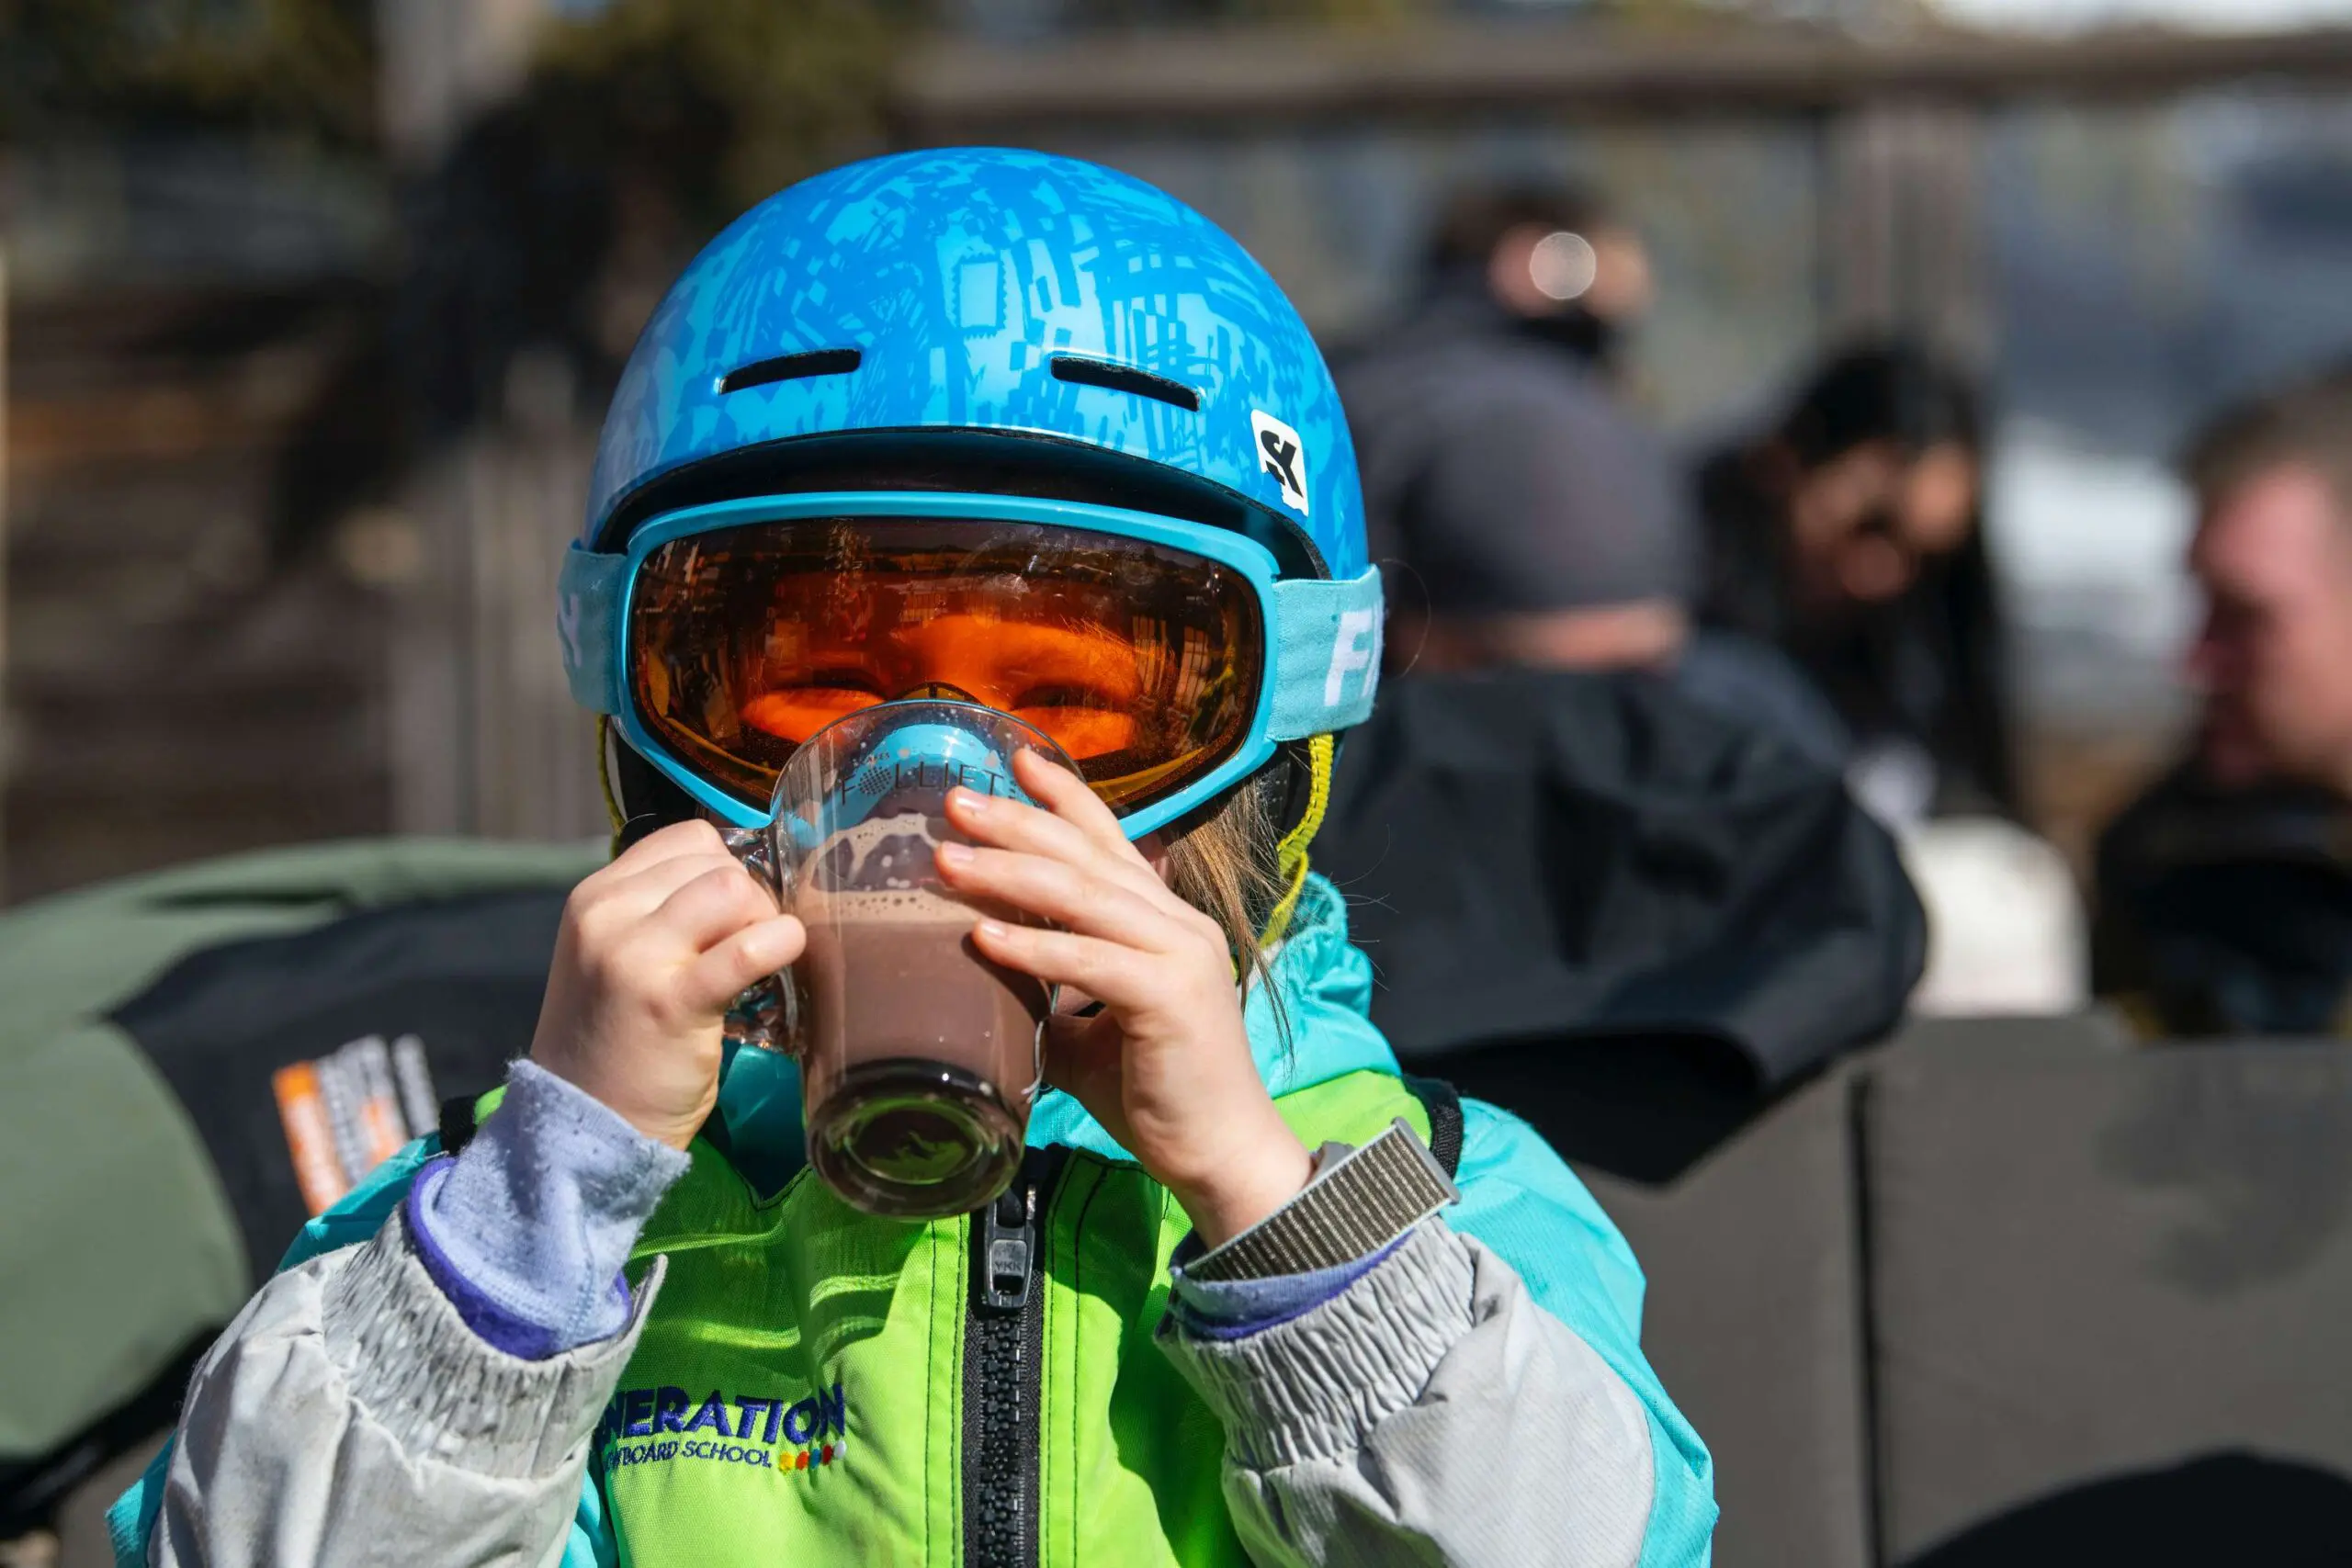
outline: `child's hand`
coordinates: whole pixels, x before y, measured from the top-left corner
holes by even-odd
[[[778,913],[775,898],[729,853],[717,829],[698,820],[655,832],[580,884],[567,901],[543,1007],[530,1051],[531,1059],[603,1101],[645,1134],[681,1149],[688,1145],[715,1103],[722,1051],[722,1021],[732,1000],[745,987],[793,962],[805,945],[801,922]]]
[[[1048,810],[959,788],[949,796],[950,818],[982,848],[944,845],[937,857],[944,880],[963,893],[989,897],[1056,922],[1062,930],[1047,931],[982,919],[974,935],[980,952],[998,964],[1083,991],[1104,1004],[1095,1018],[1056,1018],[1047,1031],[1046,1076],[1079,1100],[1182,1204],[1204,1244],[1214,1247],[1270,1214],[1306,1185],[1312,1161],[1279,1116],[1252,1061],[1226,936],[1217,923],[1180,898],[1121,831],[1111,811],[1075,776],[1031,752],[1013,762],[1020,784]]]

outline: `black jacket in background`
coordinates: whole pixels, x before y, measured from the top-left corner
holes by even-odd
[[[1496,1042],[1679,1036],[1726,1045],[1745,1071],[1747,1096],[1774,1088],[1839,1052],[1883,1036],[1898,1019],[1924,963],[1925,918],[1889,835],[1854,804],[1837,773],[1804,760],[1761,729],[1687,701],[1664,680],[1645,674],[1499,671],[1474,675],[1402,678],[1384,691],[1373,719],[1349,738],[1314,859],[1349,897],[1351,931],[1379,975],[1372,1013],[1403,1059],[1453,1077],[1457,1054]]]
[[[2101,835],[2097,858],[2098,909],[2093,934],[2094,987],[2168,1036],[2340,1033],[2352,1008],[2352,807],[2324,790],[2280,785],[2226,792],[2204,783],[2193,764],[2182,764],[2130,807]]]

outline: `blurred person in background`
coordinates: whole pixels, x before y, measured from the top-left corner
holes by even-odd
[[[1404,321],[1341,363],[1338,373],[1358,447],[1373,556],[1385,567],[1391,609],[1385,652],[1393,664],[1435,671],[1505,665],[1668,670],[1702,701],[1763,716],[1790,745],[1831,766],[1844,766],[1849,743],[1839,720],[1781,658],[1746,639],[1690,637],[1696,550],[1681,486],[1665,445],[1622,405],[1611,374],[1626,336],[1655,297],[1644,243],[1595,193],[1563,184],[1523,183],[1470,189],[1448,204],[1433,227],[1419,299]]]
[[[1891,834],[1853,800],[1835,765],[1790,744],[1763,705],[1745,714],[1690,690],[1692,638],[1677,627],[1661,642],[1644,634],[1643,600],[1595,601],[1556,574],[1536,578],[1566,601],[1548,613],[1516,609],[1483,637],[1478,616],[1439,604],[1432,615],[1461,631],[1445,654],[1393,680],[1340,757],[1316,862],[1351,898],[1351,926],[1379,976],[1372,1015],[1405,1061],[1530,1117],[1569,1156],[1639,1179],[1666,1179],[1738,1127],[1774,1094],[1841,1052],[1879,1039],[1900,1020],[1928,950],[1925,919]],[[1815,698],[1765,649],[1731,681],[1800,705]],[[1533,629],[1545,651],[1531,657],[1519,639]]]
[[[1698,614],[1705,624],[1770,642],[1789,655],[1830,701],[1855,744],[1849,773],[1868,805],[1896,824],[1954,812],[2017,814],[2018,800],[2000,663],[2000,615],[1979,513],[1983,479],[1982,415],[1976,392],[1957,371],[1914,346],[1896,344],[1848,349],[1817,368],[1765,433],[1706,459],[1697,477],[1707,557]]]
[[[2183,465],[2200,513],[2187,560],[2207,601],[2203,623],[2188,657],[2188,674],[2203,694],[2201,716],[2190,752],[2109,827],[2098,849],[2097,983],[2143,1027],[2164,1034],[2343,1033],[2352,1014],[2352,368],[2341,368],[2224,413],[2192,443]]]
[[[1916,346],[1898,344],[1848,348],[1816,369],[1766,433],[1704,461],[1696,484],[1707,545],[1699,616],[1710,627],[1771,643],[1792,660],[1833,708],[1846,749],[1845,776],[1860,802],[1897,831],[1906,866],[1928,910],[1932,947],[1913,1010],[1937,1014],[2066,1013],[2088,1001],[2086,922],[2073,873],[2054,847],[2019,824],[2020,801],[2007,715],[1999,606],[1981,520],[1983,417],[1976,392],[1958,372]]]
[[[1419,295],[1404,320],[1338,366],[1339,379],[1360,454],[1373,557],[1389,569],[1393,656],[1410,646],[1433,658],[1476,655],[1453,644],[1467,628],[1429,625],[1420,600],[1471,601],[1504,613],[1517,607],[1512,575],[1526,563],[1487,554],[1485,536],[1453,526],[1459,514],[1522,510],[1532,489],[1589,512],[1660,516],[1676,508],[1672,477],[1661,445],[1619,407],[1606,373],[1626,328],[1650,300],[1647,256],[1632,231],[1609,220],[1593,196],[1567,186],[1518,185],[1475,189],[1456,197],[1439,217],[1425,262]],[[1608,635],[1660,655],[1678,638],[1682,612],[1672,591],[1661,595],[1622,594]],[[1658,572],[1641,553],[1659,547],[1653,528],[1623,531],[1619,574],[1630,582]],[[1543,634],[1490,618],[1477,633],[1487,639]],[[1587,527],[1563,549],[1594,551],[1611,531]],[[1581,560],[1570,570],[1587,577],[1599,563]]]
[[[1632,1172],[1660,1173],[1738,1122],[1765,1090],[1886,1031],[1900,1015],[1925,947],[1921,913],[1887,834],[1845,791],[1843,727],[1795,669],[1769,645],[1691,628],[1698,552],[1693,520],[1664,450],[1616,406],[1588,350],[1608,332],[1528,322],[1501,286],[1566,224],[1591,221],[1583,201],[1466,197],[1442,223],[1426,310],[1341,377],[1366,481],[1367,525],[1389,571],[1391,686],[1341,757],[1317,861],[1355,900],[1354,923],[1380,975],[1374,1014],[1400,1053],[1533,1115],[1564,1097],[1595,1110],[1589,1126],[1545,1125],[1576,1156]],[[1487,1079],[1468,1054],[1510,1042],[1541,1042],[1529,1081]]]

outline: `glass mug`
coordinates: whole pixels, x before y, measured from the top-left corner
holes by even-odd
[[[1004,1191],[1016,1171],[1041,1072],[1040,1032],[1053,1004],[1052,987],[980,958],[969,937],[979,915],[1024,925],[1045,923],[1023,911],[963,897],[940,883],[934,859],[940,843],[971,841],[945,819],[944,796],[951,787],[1027,800],[1011,775],[1011,758],[1027,749],[1076,773],[1076,766],[1049,738],[1014,716],[968,703],[919,698],[865,707],[820,729],[796,750],[776,782],[771,826],[735,838],[736,851],[808,930],[805,953],[783,976],[747,991],[729,1018],[729,1037],[792,1054],[800,1065],[808,1157],[817,1173],[854,1207],[876,1214],[922,1220],[971,1212]]]

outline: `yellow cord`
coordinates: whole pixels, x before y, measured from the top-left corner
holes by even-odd
[[[615,790],[610,771],[610,739],[611,719],[609,715],[599,715],[596,728],[596,766],[602,798],[606,810],[611,829],[610,853],[616,857],[619,854],[626,819]]]
[[[1297,824],[1277,846],[1277,872],[1285,884],[1285,892],[1272,910],[1261,945],[1271,946],[1283,939],[1300,902],[1309,868],[1308,848],[1328,810],[1335,752],[1335,739],[1329,733],[1314,737],[1308,743],[1310,772],[1310,795],[1306,808]]]

